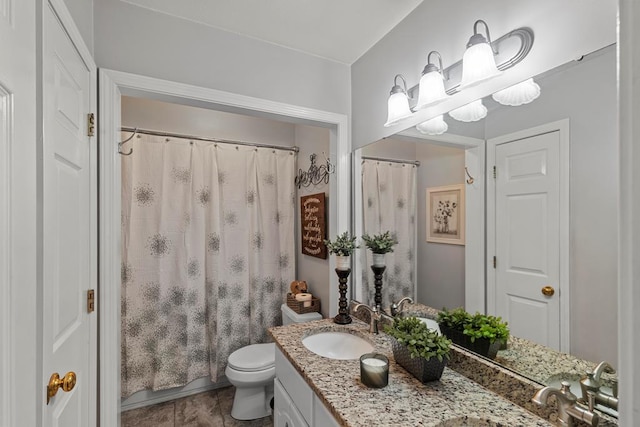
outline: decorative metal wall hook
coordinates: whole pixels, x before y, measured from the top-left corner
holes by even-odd
[[[469,174],[468,169],[469,168],[465,167],[465,172],[468,177],[468,180],[467,178],[466,183],[470,185],[474,183],[474,178]]]
[[[133,139],[136,134],[137,134],[138,128],[136,127],[133,132],[131,136],[124,140],[120,142],[118,142],[118,153],[122,155],[128,156],[132,154],[133,150],[132,148],[127,152],[122,151],[122,146],[126,143]]]
[[[329,182],[329,175],[335,173],[335,167],[325,155],[326,163],[320,166],[315,165],[317,156],[315,153],[310,155],[310,161],[311,163],[307,171],[299,170],[294,182],[299,189],[303,186],[307,187],[311,185],[317,185],[322,182],[327,183]]]

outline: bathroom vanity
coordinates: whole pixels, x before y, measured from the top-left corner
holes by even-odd
[[[446,368],[440,381],[423,384],[394,362],[389,337],[385,334],[374,335],[368,332],[369,325],[355,318],[350,325],[337,325],[330,319],[318,321],[273,328],[268,330],[276,343],[276,369],[274,422],[277,427],[318,426],[380,426],[385,425],[410,426],[415,425],[430,426],[483,425],[501,424],[505,425],[548,426],[552,424],[502,397],[486,389],[451,369]],[[360,380],[359,360],[338,360],[320,356],[307,349],[301,342],[306,336],[329,331],[345,332],[356,335],[372,344],[376,352],[383,354],[390,359],[388,386],[379,389],[367,388]]]

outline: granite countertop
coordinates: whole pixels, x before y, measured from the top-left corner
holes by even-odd
[[[531,403],[531,397],[542,385],[562,380],[578,381],[587,369],[593,369],[596,364],[527,340],[510,336],[507,350],[500,350],[494,361],[476,355],[461,347],[454,345],[449,366],[457,372],[543,418],[554,421],[557,417],[557,408],[553,398],[546,407],[540,407]],[[403,314],[407,316],[414,316],[436,319],[439,310],[420,304],[406,304]],[[609,415],[610,409],[599,407],[600,426],[605,427],[618,426],[617,419]],[[604,373],[601,379],[604,386],[611,388],[616,375]],[[571,387],[574,394],[580,395],[580,388]],[[577,426],[586,426],[586,424],[574,420]]]
[[[440,381],[423,384],[395,363],[388,335],[383,334],[375,335],[368,333],[368,324],[354,318],[351,325],[337,325],[330,319],[273,328],[268,330],[276,344],[341,425],[348,426],[464,426],[478,419],[485,421],[480,425],[548,426],[553,425],[479,385],[453,370],[446,368]],[[325,331],[337,331],[355,334],[372,343],[376,352],[386,355],[390,361],[389,384],[383,389],[372,389],[363,385],[360,380],[359,360],[333,360],[317,355],[306,349],[301,341],[305,336]]]

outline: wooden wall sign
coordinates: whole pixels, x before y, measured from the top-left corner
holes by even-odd
[[[325,192],[301,197],[301,219],[302,253],[308,255],[324,259],[327,259],[327,249],[323,242],[326,235],[325,210]]]

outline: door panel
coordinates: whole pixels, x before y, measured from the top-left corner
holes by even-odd
[[[545,286],[551,286],[558,290],[560,279],[560,214],[559,131],[556,131],[500,144],[495,147],[497,174],[495,184],[496,276],[496,314],[508,321],[513,335],[525,338],[556,349],[560,348],[560,296],[558,291],[552,296],[544,296],[540,290]]]
[[[36,2],[20,0],[0,0],[0,356],[0,371],[4,377],[0,389],[0,426],[30,426],[37,425],[40,401],[35,401],[35,396],[42,390],[39,386],[40,380],[36,367],[37,339],[38,335],[36,293],[38,279],[36,217],[37,200],[36,181],[37,172],[36,133],[36,29],[35,24]]]
[[[95,354],[96,314],[87,312],[86,294],[88,290],[96,287],[95,256],[95,178],[96,172],[93,160],[95,142],[87,136],[87,114],[92,112],[95,66],[86,63],[49,4],[44,11],[43,72],[43,269],[44,308],[43,313],[43,380],[47,383],[51,374],[57,372],[61,377],[72,370],[76,375],[76,386],[66,393],[61,388],[44,409],[44,426],[82,427],[95,425],[95,414],[96,365]]]

